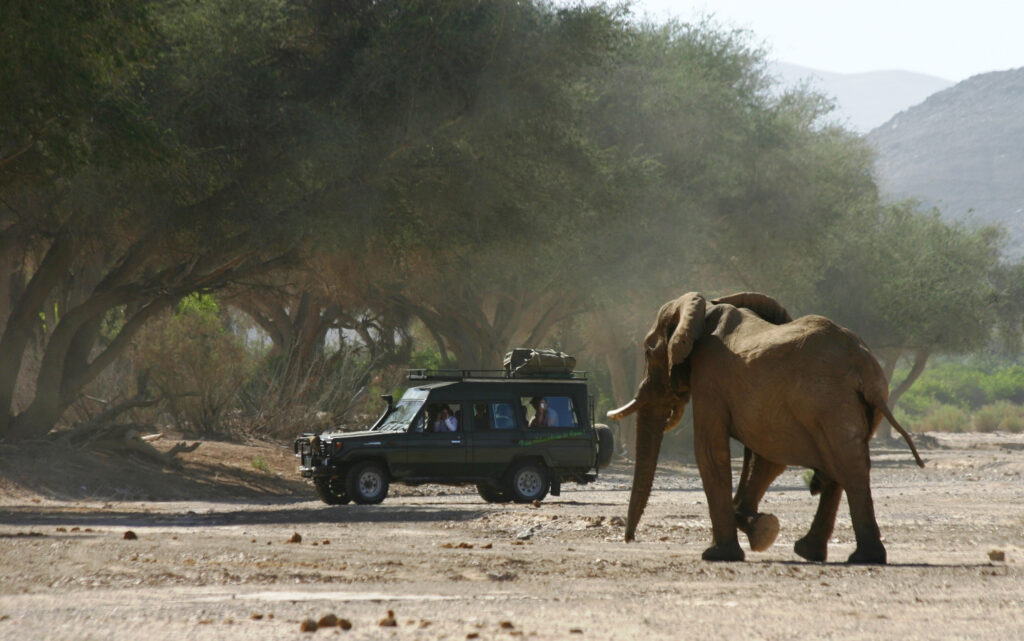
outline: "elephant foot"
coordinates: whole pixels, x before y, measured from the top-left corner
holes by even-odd
[[[767,549],[774,543],[780,528],[779,520],[774,515],[765,513],[756,515],[751,521],[749,529],[747,532],[748,540],[752,551],[763,551]]]
[[[794,545],[794,551],[801,557],[809,561],[822,563],[827,560],[827,543],[815,541],[806,536],[796,541]]]
[[[703,560],[712,562],[721,561],[732,562],[745,560],[745,555],[737,540],[735,539],[727,543],[723,543],[714,545],[705,550],[702,555]]]
[[[858,544],[856,549],[847,560],[848,564],[887,564],[887,555],[884,545],[879,541],[868,544]]]

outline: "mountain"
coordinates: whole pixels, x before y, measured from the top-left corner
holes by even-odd
[[[882,192],[897,197],[912,197],[939,208],[947,219],[983,224],[1000,223],[1010,232],[1009,255],[1016,258],[1024,256],[1024,72],[1023,68],[987,73],[975,76],[930,96],[920,104],[903,111],[869,133],[867,139],[878,152],[876,171]]]
[[[886,122],[895,114],[921,102],[930,95],[954,85],[951,81],[923,74],[903,71],[880,71],[850,74],[827,72],[781,62],[773,62],[768,71],[778,79],[783,87],[792,87],[807,84],[811,89],[834,98],[836,105],[835,115],[839,121],[856,131],[866,133]]]

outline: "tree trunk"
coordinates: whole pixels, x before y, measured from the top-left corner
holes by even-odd
[[[7,438],[14,420],[13,400],[25,352],[37,323],[39,315],[50,295],[70,266],[75,253],[72,240],[66,231],[60,231],[55,238],[38,268],[12,308],[0,340],[0,439]]]

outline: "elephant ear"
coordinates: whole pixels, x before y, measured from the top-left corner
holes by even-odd
[[[675,311],[678,315],[678,321],[668,340],[668,374],[670,375],[673,367],[686,361],[692,349],[695,342],[703,333],[706,307],[706,300],[698,293],[688,293],[674,301]]]
[[[742,292],[712,300],[712,304],[729,304],[739,308],[749,309],[766,321],[778,325],[791,322],[792,318],[784,307],[772,297],[756,292]]]

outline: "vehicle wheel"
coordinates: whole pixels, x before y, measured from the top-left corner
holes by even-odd
[[[547,471],[543,465],[535,463],[523,463],[514,468],[509,478],[508,493],[512,500],[517,503],[528,503],[541,500],[546,497],[549,489],[550,480]]]
[[[340,505],[350,503],[350,499],[347,493],[346,480],[339,476],[334,477],[314,477],[314,484],[317,495],[323,502],[329,505]]]
[[[487,503],[506,503],[511,500],[506,492],[493,486],[483,483],[481,483],[476,485],[479,494]]]
[[[609,465],[614,455],[614,437],[611,429],[607,425],[598,424],[596,428],[598,439],[598,452],[597,469],[603,469]]]
[[[349,470],[346,481],[347,494],[356,504],[379,504],[387,496],[389,485],[388,474],[382,465],[373,461],[366,461],[352,466]]]

